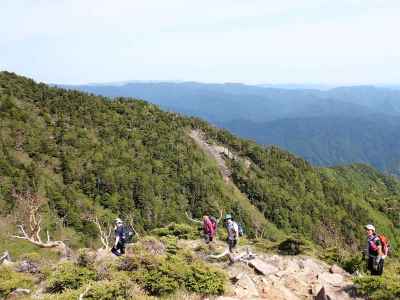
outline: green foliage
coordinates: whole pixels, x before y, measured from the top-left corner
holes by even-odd
[[[156,235],[161,237],[166,236],[173,236],[180,239],[195,239],[199,237],[199,232],[193,227],[189,225],[185,224],[178,224],[172,223],[168,225],[168,226],[152,230],[152,233]]]
[[[190,267],[190,270],[186,272],[185,277],[185,286],[188,290],[196,293],[205,294],[219,295],[224,293],[226,289],[226,275],[221,272],[203,264],[195,264]]]
[[[34,278],[31,276],[24,273],[19,273],[14,271],[8,267],[0,266],[0,298],[4,298],[14,290],[17,288],[22,288],[31,289],[34,284]]]
[[[76,265],[71,262],[66,262],[57,266],[54,272],[50,273],[48,280],[47,286],[47,290],[51,293],[59,293],[67,289],[78,289],[84,284],[96,278],[96,273],[86,268],[82,267]]]
[[[134,286],[128,275],[122,273],[118,273],[111,281],[99,281],[91,284],[87,287],[88,291],[85,295],[85,299],[100,300],[128,299],[132,297],[131,292]]]
[[[94,264],[95,260],[95,254],[89,249],[83,248],[85,249],[79,249],[78,252],[77,261],[77,265],[81,267],[92,268]]]
[[[356,277],[353,282],[356,284],[357,290],[359,294],[367,297],[372,300],[394,300],[400,298],[400,278],[399,274],[391,274],[383,276],[372,276]]]
[[[322,250],[320,254],[320,258],[330,264],[336,264],[342,267],[346,271],[351,274],[353,274],[356,272],[362,272],[367,271],[365,267],[366,263],[364,257],[361,253],[356,254],[347,252],[344,248],[338,247],[333,247]]]

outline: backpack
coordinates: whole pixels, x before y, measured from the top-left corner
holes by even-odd
[[[130,226],[124,226],[123,229],[124,235],[124,239],[126,243],[132,243],[134,239],[134,232]]]
[[[386,257],[389,253],[390,249],[390,242],[389,240],[385,235],[382,234],[378,235],[378,237],[381,242],[382,246],[382,251]]]
[[[217,230],[217,227],[218,223],[216,218],[212,216],[209,217],[209,218],[213,226],[214,232],[218,231]]]
[[[244,234],[244,230],[243,226],[239,223],[237,223],[238,227],[238,230],[239,236],[243,236]]]

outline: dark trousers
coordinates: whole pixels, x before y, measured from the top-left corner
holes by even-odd
[[[119,241],[117,245],[118,246],[113,246],[113,249],[112,247],[111,252],[117,256],[120,256],[124,254],[125,252],[125,242],[121,241]]]
[[[213,237],[214,239],[213,235],[212,235],[208,233],[207,233],[205,234],[204,235],[204,239],[206,244],[207,244],[213,241]]]
[[[378,263],[377,261],[377,257],[373,256],[369,256],[368,259],[367,264],[367,268],[371,273],[371,275],[375,275],[379,276],[382,275],[383,271],[384,264],[384,260],[382,258]]]
[[[237,241],[236,239],[231,239],[229,237],[227,241],[229,246],[229,250],[232,254],[234,248],[236,247]]]

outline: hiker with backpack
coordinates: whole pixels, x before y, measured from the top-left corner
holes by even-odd
[[[217,227],[217,223],[216,219],[207,215],[204,215],[203,218],[203,231],[204,237],[206,244],[207,244],[213,241],[216,233]]]
[[[383,235],[377,235],[375,228],[372,224],[367,224],[365,228],[367,232],[367,236],[368,242],[366,250],[367,258],[367,268],[371,273],[371,275],[382,275],[384,263],[384,260],[388,254],[389,246],[389,242],[387,238]]]
[[[233,250],[236,246],[239,239],[239,228],[238,224],[235,221],[234,222],[231,214],[226,214],[224,218],[225,224],[227,231],[228,236],[227,239],[228,244],[230,253],[233,253]]]
[[[116,225],[114,229],[115,235],[115,241],[114,245],[111,250],[111,252],[117,256],[121,256],[125,253],[126,233],[123,224],[122,220],[119,218],[115,219]]]

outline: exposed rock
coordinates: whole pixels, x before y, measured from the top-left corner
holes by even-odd
[[[314,299],[317,300],[330,300],[331,298],[327,295],[326,294],[325,289],[323,286],[315,297]]]
[[[264,275],[266,275],[278,272],[279,270],[278,268],[271,264],[267,264],[267,263],[258,258],[256,258],[254,259],[249,261],[249,265],[255,269],[258,272]]]
[[[234,295],[242,299],[249,299],[254,298],[259,296],[259,293],[257,288],[254,282],[253,281],[247,274],[241,273],[241,274],[234,286]]]
[[[16,271],[21,272],[35,274],[40,272],[38,265],[31,261],[25,260],[24,260],[17,266]]]
[[[335,264],[331,266],[329,270],[331,272],[329,273],[340,274],[344,274],[345,272],[344,270]]]
[[[323,282],[328,284],[332,286],[339,287],[343,285],[344,281],[344,277],[340,274],[333,274],[325,272],[325,273],[320,274],[319,279]]]
[[[146,240],[142,241],[142,244],[146,251],[147,252],[153,255],[160,255],[164,254],[166,249],[165,245],[161,242],[157,240],[153,239],[148,239],[150,240]]]
[[[17,288],[8,295],[6,299],[9,300],[14,299],[18,299],[19,297],[28,295],[32,292],[29,289]]]
[[[118,258],[116,255],[112,254],[110,250],[102,248],[96,251],[96,259],[94,260],[98,261],[115,260]]]

